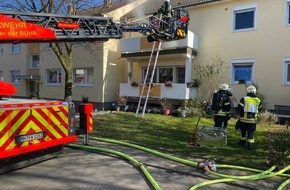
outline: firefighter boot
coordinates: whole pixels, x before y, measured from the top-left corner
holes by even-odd
[[[246,147],[248,150],[252,150],[253,148],[253,143],[247,142],[246,145]]]
[[[246,141],[244,140],[240,140],[238,143],[239,145],[244,146],[246,145]]]

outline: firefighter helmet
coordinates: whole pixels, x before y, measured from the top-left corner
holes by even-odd
[[[256,94],[256,90],[257,91],[255,86],[251,85],[249,86],[248,86],[246,90],[248,92],[246,93],[251,93]]]
[[[224,83],[220,85],[219,90],[229,90],[230,89],[228,84]]]

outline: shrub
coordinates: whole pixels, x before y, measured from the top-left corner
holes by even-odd
[[[277,120],[277,115],[269,112],[267,111],[260,113],[258,118],[260,122],[266,123],[264,122],[270,122],[270,124],[274,124]]]
[[[290,165],[290,157],[289,159],[290,151],[289,149],[290,145],[290,132],[285,126],[285,129],[275,130],[268,133],[269,137],[269,148],[267,160],[267,164],[271,165],[275,165],[280,169]]]
[[[89,100],[88,96],[83,95],[82,98],[82,103],[89,103]]]

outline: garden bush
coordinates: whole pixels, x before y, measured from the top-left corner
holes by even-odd
[[[267,164],[271,165],[275,165],[280,169],[290,165],[290,149],[289,151],[290,143],[290,132],[285,126],[285,129],[274,130],[270,132],[271,131],[268,132],[269,138],[269,147],[267,160]]]

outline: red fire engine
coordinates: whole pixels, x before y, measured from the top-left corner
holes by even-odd
[[[74,111],[68,102],[58,101],[38,100],[3,98],[15,94],[16,90],[7,83],[6,88],[2,89],[4,83],[0,86],[0,173],[6,172],[10,170],[28,165],[50,157],[62,152],[64,144],[77,140],[77,136],[74,133]],[[49,14],[0,11],[0,43],[54,42],[71,41],[105,41],[113,38],[118,39],[123,37],[123,32],[134,31],[146,34],[149,42],[159,40],[171,40],[185,38],[187,31],[189,16],[188,12],[179,7],[173,10],[173,16],[168,24],[169,28],[166,33],[160,31],[159,21],[154,18],[150,18],[148,22],[140,23],[135,23],[117,24],[112,21],[112,18],[100,17]],[[81,133],[92,132],[92,112],[93,108],[92,104],[86,104],[79,107]]]

